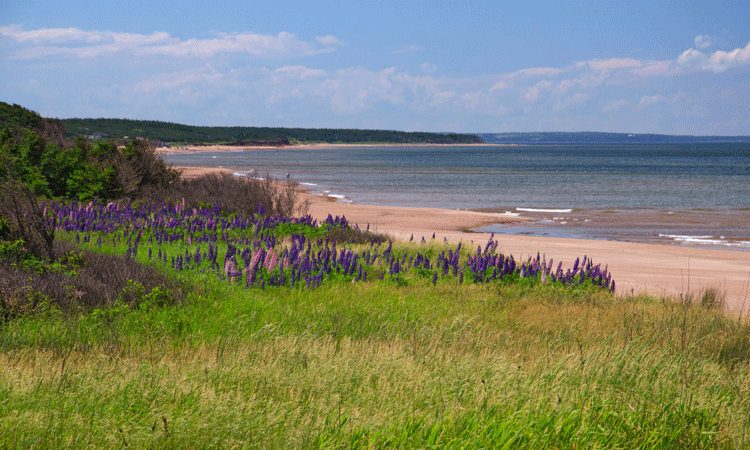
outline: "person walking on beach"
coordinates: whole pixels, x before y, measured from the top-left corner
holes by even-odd
[[[290,178],[290,174],[288,171],[286,174],[286,179],[289,180]]]

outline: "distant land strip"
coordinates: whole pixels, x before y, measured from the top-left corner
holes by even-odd
[[[750,136],[702,136],[620,133],[598,132],[510,132],[508,133],[476,133],[484,142],[490,144],[528,145],[559,144],[689,144],[712,143],[750,143]]]
[[[300,143],[389,143],[408,144],[412,143],[455,144],[484,143],[477,135],[450,133],[410,132],[384,130],[340,129],[277,128],[267,127],[217,127],[184,125],[167,122],[121,119],[63,119],[66,138],[86,137],[119,140],[128,140],[142,138],[165,143],[204,143],[238,145],[292,145]]]
[[[66,138],[86,137],[119,140],[142,138],[164,143],[215,144],[250,146],[279,146],[305,143],[394,144],[496,144],[519,145],[612,144],[694,144],[707,143],[750,144],[750,136],[705,136],[594,132],[517,132],[464,134],[454,133],[410,132],[387,130],[314,128],[192,126],[167,122],[123,119],[72,119],[62,119]]]

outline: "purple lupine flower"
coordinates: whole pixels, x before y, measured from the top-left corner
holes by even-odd
[[[275,248],[274,250],[273,248],[269,263],[267,266],[267,270],[270,272],[274,270],[278,259],[278,254]],[[266,259],[269,260],[269,258]]]
[[[492,233],[485,247],[484,252],[485,253],[487,253],[493,242],[494,233]]]
[[[225,275],[229,281],[234,281],[234,275],[232,274],[236,273],[237,269],[236,261],[234,257],[232,257],[226,260],[225,261],[225,265],[224,269]]]

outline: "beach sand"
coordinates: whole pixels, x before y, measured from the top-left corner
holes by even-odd
[[[596,240],[551,238],[513,235],[496,235],[494,239],[499,241],[498,251],[519,259],[540,253],[554,260],[554,266],[562,261],[564,267],[571,267],[576,258],[587,256],[597,263],[608,266],[617,285],[617,292],[622,295],[646,293],[659,297],[677,298],[690,294],[699,295],[703,289],[714,288],[725,295],[727,308],[736,312],[750,312],[750,253],[743,251],[719,250],[687,247],[679,245],[662,245]],[[522,218],[490,213],[444,209],[376,206],[342,203],[332,198],[304,193],[310,201],[309,213],[320,222],[329,215],[346,217],[349,222],[364,228],[369,224],[371,231],[390,234],[394,239],[407,241],[412,238],[417,242],[433,239],[433,232],[437,241],[461,242],[474,246],[486,244],[490,237],[490,233],[476,233],[469,230],[493,224],[527,220]],[[183,176],[197,176],[219,170],[231,173],[229,169],[183,168]]]
[[[297,149],[307,149],[330,148],[360,146],[367,146],[365,145],[394,147],[405,146],[411,147],[418,146],[434,146],[443,144],[385,144],[377,143],[369,144],[365,143],[357,144],[339,144],[317,143],[315,144],[300,144],[284,146],[254,146],[250,147],[244,146],[218,145],[192,145],[184,147],[157,147],[155,150],[157,154],[170,154],[183,153],[206,152],[219,152],[242,151],[278,149],[290,148]],[[482,143],[480,144],[448,144],[452,146],[469,147],[478,146],[485,147],[489,146],[504,147],[513,147],[517,144],[490,144]]]

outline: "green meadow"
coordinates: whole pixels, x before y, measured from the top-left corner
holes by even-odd
[[[4,298],[5,318],[0,336],[0,445],[4,448],[709,448],[746,448],[750,423],[749,371],[750,329],[745,318],[725,315],[717,291],[671,299],[613,294],[607,290],[522,280],[480,283],[443,276],[436,283],[414,271],[397,278],[372,276],[363,283],[344,276],[332,276],[316,287],[245,287],[241,281],[232,282],[221,270],[176,270],[145,255],[150,244],[143,243],[135,260],[154,277],[162,277],[170,288],[148,288],[132,279],[108,303],[76,306],[74,291],[67,307],[42,296]],[[70,232],[57,236],[68,258],[46,272],[64,274],[71,280],[82,277],[87,265],[110,266],[115,273],[127,253],[125,239],[105,238],[101,247]],[[393,253],[435,255],[448,249],[447,243],[393,243]],[[165,253],[182,254],[186,242],[162,243]],[[349,244],[356,251],[372,244]]]

